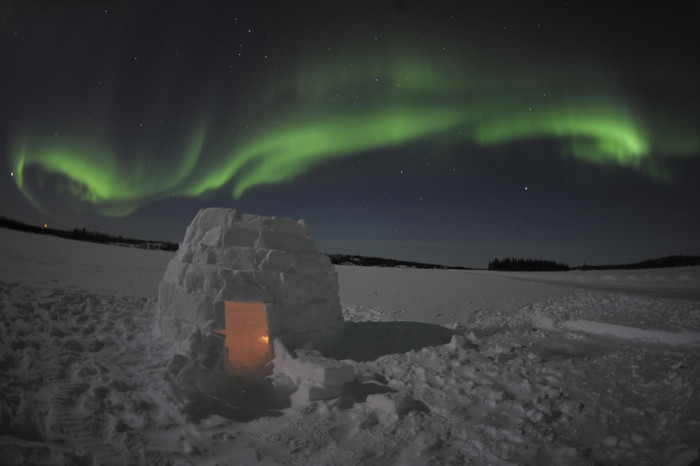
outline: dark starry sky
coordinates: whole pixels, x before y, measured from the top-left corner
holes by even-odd
[[[0,9],[0,162],[3,166],[0,214],[32,223],[65,228],[82,227],[142,238],[181,241],[186,226],[200,207],[226,205],[249,213],[305,218],[321,250],[479,267],[495,257],[513,256],[560,260],[572,265],[627,262],[671,254],[700,254],[700,192],[699,73],[699,2],[646,3],[634,6],[592,2],[257,2],[171,1],[167,2],[5,1]]]

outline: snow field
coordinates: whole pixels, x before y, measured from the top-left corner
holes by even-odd
[[[158,285],[171,254],[94,245],[0,230],[0,457],[6,464],[372,464],[570,464],[689,465],[698,458],[700,431],[700,352],[695,344],[700,328],[699,268],[644,271],[604,272],[579,276],[540,274],[513,277],[482,272],[427,271],[337,267],[347,336],[335,356],[354,367],[355,379],[344,386],[341,398],[266,410],[248,422],[235,421],[235,406],[227,410],[188,405],[165,381],[170,348],[152,332]],[[253,393],[241,393],[241,399],[264,405]],[[669,338],[637,338],[642,330]],[[625,277],[634,273],[639,278],[632,286]],[[674,341],[673,336],[688,335],[688,340]],[[595,332],[595,325],[614,330]],[[571,322],[592,322],[579,328]]]
[[[159,457],[144,450],[142,444],[147,439],[137,434],[155,424],[180,422],[180,415],[163,400],[162,371],[169,355],[164,346],[147,338],[151,328],[153,300],[142,298],[94,296],[57,290],[38,290],[20,285],[1,284],[0,289],[1,312],[0,317],[0,358],[3,376],[0,386],[2,414],[0,448],[5,464],[75,464],[95,462],[99,464],[144,464]]]

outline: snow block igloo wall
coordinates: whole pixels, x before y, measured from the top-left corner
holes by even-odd
[[[233,351],[228,339],[244,338],[250,331],[236,332],[236,309],[247,307],[264,311],[264,320],[259,316],[254,318],[267,324],[268,335],[255,337],[270,352],[273,339],[278,338],[289,348],[312,348],[323,352],[331,348],[342,338],[343,322],[339,300],[337,274],[328,257],[319,253],[304,222],[286,218],[255,216],[224,208],[208,208],[200,210],[188,228],[178,251],[169,264],[159,287],[158,324],[162,333],[172,341],[177,351],[189,357],[202,352],[211,353],[211,340],[220,340],[219,351]]]

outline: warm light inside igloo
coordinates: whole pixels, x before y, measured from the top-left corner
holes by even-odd
[[[226,336],[224,344],[228,352],[225,364],[226,370],[235,375],[255,374],[264,371],[266,366],[273,356],[270,348],[268,326],[263,303],[254,303],[225,301],[225,328],[220,333]]]

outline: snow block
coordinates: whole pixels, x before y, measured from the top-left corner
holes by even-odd
[[[222,250],[218,259],[220,262],[226,264],[229,269],[236,270],[253,270],[257,268],[262,259],[260,257],[262,252],[250,247],[232,246]]]
[[[205,265],[210,264],[214,264],[216,261],[216,254],[214,250],[202,245],[193,252],[191,262],[197,264],[201,264]]]
[[[224,283],[218,295],[219,299],[224,300],[244,302],[268,302],[272,301],[272,295],[264,283],[264,277],[259,276],[256,271],[224,270],[220,270],[220,276]]]
[[[295,221],[294,219],[278,217],[272,217],[270,228],[273,231],[278,231],[291,234],[295,236],[305,237],[309,237],[308,229],[303,221]]]
[[[228,247],[244,247],[256,249],[259,247],[260,237],[260,232],[257,230],[242,228],[230,228],[225,233],[223,239],[223,246]]]
[[[311,301],[309,302],[318,301],[328,296],[337,296],[339,291],[337,276],[335,272],[329,273],[319,273],[314,275],[281,272],[280,277],[280,281],[284,286],[286,292],[285,296],[285,300]]]
[[[264,251],[266,256],[260,261],[260,269],[265,270],[283,272],[289,272],[295,270],[295,255],[279,250]]]
[[[193,253],[191,249],[191,245],[188,243],[183,243],[178,249],[176,256],[181,263],[188,263],[192,262],[193,257]]]
[[[323,273],[327,273],[334,270],[329,258],[327,256],[316,253],[297,253],[275,249],[266,252],[265,260],[261,264],[261,268],[296,274],[302,274],[307,275]]]
[[[293,380],[304,379],[316,383],[326,385],[339,385],[354,380],[354,368],[350,364],[324,357],[318,351],[312,350],[301,350],[296,350],[297,358],[288,362],[286,366],[287,375]]]
[[[396,422],[399,418],[407,414],[412,411],[428,411],[428,408],[422,403],[404,394],[398,393],[383,393],[379,394],[367,395],[367,403],[374,411],[378,421],[385,425]]]
[[[301,237],[282,231],[261,231],[261,240],[260,247],[264,249],[271,250],[276,249],[296,253],[316,253],[318,252],[314,243],[307,237]]]
[[[188,228],[188,232],[186,235],[184,243],[187,244],[198,244],[201,239],[204,235],[204,230],[203,230],[192,225]]]
[[[450,343],[447,344],[452,351],[456,351],[462,349],[477,349],[478,345],[475,342],[473,333],[466,337],[461,335],[453,335],[451,339]]]
[[[293,406],[297,406],[312,401],[326,400],[339,397],[342,393],[343,385],[332,385],[328,386],[320,384],[314,383],[308,380],[303,380],[299,383],[297,391],[291,396]]]
[[[196,290],[202,287],[205,277],[203,272],[200,266],[195,264],[190,264],[186,271],[181,278],[181,283],[183,287],[187,290]]]
[[[188,263],[176,261],[171,261],[167,268],[162,281],[163,282],[174,284],[182,284],[187,270],[191,265]]]
[[[269,231],[272,223],[272,218],[243,213],[241,214],[237,214],[233,224],[236,228],[240,228],[258,231]],[[219,209],[222,210],[230,210],[228,209]]]
[[[344,384],[354,380],[354,367],[348,363],[324,357],[319,351],[298,349],[293,352],[288,351],[280,339],[274,339],[273,344],[275,356],[273,363],[275,374],[283,374],[297,386],[299,390],[292,396],[293,403],[299,404],[303,402],[330,399],[341,395]]]
[[[217,226],[208,230],[204,235],[200,241],[200,244],[203,245],[213,247],[221,247],[223,240],[223,226]]]
[[[229,225],[236,221],[239,216],[236,210],[219,208],[206,208],[199,211],[193,220],[191,225],[198,227],[206,231],[214,228],[218,226]]]
[[[394,399],[384,394],[373,394],[367,396],[367,404],[374,412],[377,419],[381,424],[387,425],[398,421],[399,417]]]
[[[213,318],[213,298],[205,294],[183,292],[179,286],[165,282],[161,282],[159,289],[159,305],[168,309],[167,316],[171,318],[193,322],[204,322]]]

